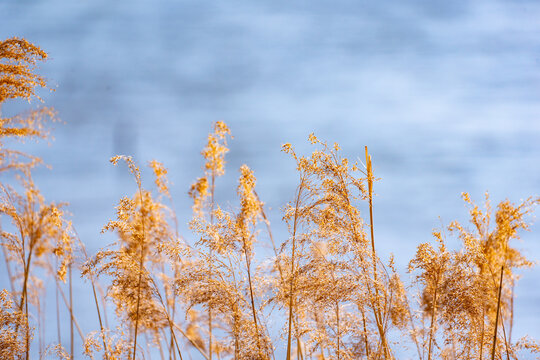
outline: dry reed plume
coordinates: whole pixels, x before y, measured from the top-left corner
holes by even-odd
[[[419,359],[519,359],[527,353],[540,353],[540,344],[529,338],[513,340],[515,286],[518,279],[516,270],[534,266],[514,245],[521,231],[530,229],[527,220],[540,198],[530,198],[517,205],[505,199],[493,209],[486,194],[484,208],[475,205],[467,193],[462,196],[470,208],[471,228],[454,221],[445,229],[433,231],[434,243],[421,243],[407,270],[414,278],[410,285],[403,282],[392,258],[380,259],[373,219],[375,176],[370,155],[365,147],[365,164],[343,158],[338,144],[330,145],[311,134],[308,139],[315,150],[308,156],[299,155],[289,143],[281,149],[295,161],[299,177],[297,190],[282,214],[290,236],[276,245],[263,203],[257,194],[255,173],[246,164],[239,167],[236,207],[217,203],[216,182],[224,175],[230,130],[224,122],[216,122],[202,153],[204,174],[189,188],[193,214],[191,219],[180,219],[175,213],[165,166],[156,161],[148,163],[154,174],[154,187],[147,187],[134,159],[121,154],[110,159],[113,165],[126,164],[134,180],[134,193],[123,196],[116,207],[116,217],[105,225],[101,232],[112,232],[117,240],[90,256],[65,215],[65,204],[47,203],[32,180],[31,172],[41,159],[7,148],[6,139],[48,138],[46,122],[55,116],[53,109],[43,108],[0,120],[0,173],[11,174],[0,182],[0,237],[10,289],[0,291],[0,355],[1,359],[62,358],[145,359],[156,353],[163,359],[277,359],[399,359],[405,348],[412,348]],[[47,53],[23,39],[13,38],[0,42],[0,105],[8,99],[34,99],[36,88],[47,87],[43,78],[34,73],[36,62],[46,59]],[[96,314],[95,331],[84,335],[73,308],[72,276],[80,275],[90,282]],[[41,299],[46,292],[45,277],[55,279],[57,342],[46,344],[45,333],[56,330],[53,322],[46,322]],[[61,338],[60,312],[69,312],[70,341]],[[179,222],[189,223],[194,236],[179,236]],[[457,250],[447,247],[447,235],[460,239],[461,245]],[[75,329],[83,342],[82,350],[74,347]],[[273,256],[265,258],[263,247],[273,248]],[[32,345],[37,334],[38,346]]]

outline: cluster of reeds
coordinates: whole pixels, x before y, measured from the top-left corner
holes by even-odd
[[[65,204],[46,203],[32,180],[31,171],[41,159],[6,148],[3,142],[9,138],[48,137],[43,124],[46,116],[55,117],[52,109],[42,108],[22,115],[0,119],[0,172],[13,175],[14,185],[0,182],[0,238],[11,289],[0,292],[0,357],[4,359],[28,359],[33,354],[69,359],[82,356],[107,359],[143,359],[156,353],[163,359],[203,358],[208,359],[396,359],[409,347],[419,359],[518,359],[525,352],[540,353],[540,344],[528,338],[512,340],[514,289],[518,277],[516,270],[534,265],[513,245],[521,230],[529,229],[526,219],[540,198],[530,198],[517,205],[504,200],[492,211],[487,194],[483,210],[472,202],[468,194],[462,196],[470,206],[471,229],[456,222],[433,234],[436,242],[420,244],[408,268],[414,281],[404,285],[392,259],[381,259],[377,252],[373,215],[375,178],[370,155],[365,147],[365,163],[352,162],[342,156],[338,144],[329,145],[312,134],[308,137],[315,150],[308,156],[298,155],[289,143],[281,149],[295,160],[300,181],[291,202],[284,209],[283,220],[289,231],[288,238],[275,242],[263,202],[257,193],[255,173],[245,164],[239,168],[237,208],[227,208],[216,201],[216,183],[224,173],[230,130],[223,122],[216,122],[203,150],[204,172],[189,189],[193,212],[192,219],[179,219],[175,213],[165,166],[155,160],[149,163],[154,175],[154,191],[145,186],[138,166],[130,156],[113,156],[111,164],[126,163],[136,186],[134,195],[122,197],[116,207],[116,218],[105,224],[102,231],[116,233],[116,241],[95,254],[88,255],[72,224],[64,217]],[[0,42],[0,104],[9,99],[35,97],[35,87],[46,87],[44,80],[33,72],[36,61],[47,58],[42,50],[24,40],[15,38]],[[73,310],[72,272],[90,281],[96,312],[96,332],[82,333]],[[58,342],[46,345],[44,333],[55,329],[45,319],[40,303],[45,276],[55,279]],[[70,346],[61,338],[60,297],[69,316]],[[447,234],[461,239],[462,247],[450,250],[444,242]],[[178,222],[189,223],[194,236],[179,236]],[[85,348],[74,349],[74,328],[78,331]],[[266,242],[273,251],[271,255],[256,252]],[[36,331],[39,336],[39,349],[31,347]],[[112,308],[115,320],[108,324]]]

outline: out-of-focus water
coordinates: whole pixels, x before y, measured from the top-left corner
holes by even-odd
[[[396,253],[398,266],[403,270],[420,242],[430,241],[432,229],[455,219],[465,221],[468,215],[459,193],[467,190],[478,203],[488,189],[494,203],[507,197],[514,202],[540,192],[540,3],[533,1],[398,1],[376,2],[344,1],[231,1],[223,2],[146,0],[90,1],[4,1],[0,2],[0,39],[21,36],[47,50],[51,59],[39,68],[57,91],[41,94],[47,104],[56,108],[65,125],[55,125],[53,146],[25,144],[25,149],[44,158],[53,170],[38,169],[34,178],[49,200],[69,202],[75,226],[92,253],[112,239],[98,232],[113,214],[119,196],[135,191],[126,169],[115,169],[107,162],[110,156],[121,153],[134,155],[140,164],[156,158],[168,166],[183,235],[189,239],[190,204],[186,193],[191,182],[202,173],[200,151],[214,120],[225,120],[234,135],[228,160],[228,173],[218,184],[218,201],[233,204],[237,168],[244,162],[255,170],[260,195],[273,210],[271,218],[279,238],[286,236],[286,229],[280,222],[280,208],[293,197],[297,179],[292,161],[279,150],[284,141],[293,143],[299,152],[311,152],[306,136],[312,132],[332,142],[337,140],[350,158],[362,157],[365,144],[373,155],[374,170],[381,179],[376,185],[375,220],[377,243],[382,254]],[[535,269],[524,273],[517,290],[514,338],[527,334],[540,339],[540,273]],[[81,321],[84,331],[97,330],[89,285],[81,281],[76,288],[78,311],[88,316]],[[532,259],[540,260],[539,223],[518,244]],[[26,105],[7,103],[2,110],[8,116]],[[6,288],[7,278],[2,274],[1,285]]]

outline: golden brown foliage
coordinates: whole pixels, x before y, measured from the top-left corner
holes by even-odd
[[[365,167],[342,156],[338,143],[331,146],[311,134],[308,139],[315,148],[309,156],[298,156],[290,143],[281,148],[295,160],[300,180],[294,198],[284,209],[283,220],[289,230],[289,238],[276,247],[264,205],[255,191],[257,180],[251,167],[241,165],[237,188],[238,206],[224,206],[216,202],[216,179],[224,175],[230,130],[224,122],[216,122],[203,150],[204,174],[189,188],[193,213],[189,224],[195,235],[191,241],[180,236],[165,166],[157,161],[150,162],[157,193],[144,188],[140,169],[131,157],[120,155],[110,159],[114,166],[124,161],[135,179],[135,194],[120,198],[115,217],[101,231],[115,233],[116,241],[89,257],[81,241],[80,249],[86,258],[79,271],[91,282],[100,329],[85,336],[83,352],[88,357],[108,360],[144,358],[157,348],[162,358],[179,359],[195,351],[205,359],[274,359],[278,341],[270,329],[282,326],[281,339],[286,339],[287,359],[395,359],[406,346],[415,345],[419,359],[519,359],[524,352],[540,353],[540,343],[526,337],[512,342],[514,291],[518,278],[516,270],[534,265],[514,246],[522,231],[530,229],[527,220],[540,198],[530,198],[517,205],[505,199],[493,211],[486,193],[484,209],[474,204],[467,193],[462,195],[469,208],[471,229],[455,221],[444,231],[434,231],[435,244],[421,243],[408,266],[419,294],[408,293],[392,258],[382,261],[376,250],[373,214],[375,176],[367,147]],[[74,228],[65,218],[64,204],[46,203],[32,180],[31,169],[41,159],[5,147],[5,139],[48,138],[44,121],[55,116],[53,110],[44,107],[24,115],[0,119],[0,173],[18,169],[18,187],[0,183],[0,214],[2,222],[0,233],[11,289],[0,291],[0,359],[29,359],[35,317],[40,335],[46,325],[41,323],[39,293],[46,289],[35,268],[41,267],[53,275],[71,317],[71,356],[63,349],[58,328],[58,343],[45,347],[40,339],[40,357],[73,358],[73,327],[76,323],[72,302],[66,299],[61,286],[74,268]],[[37,87],[45,87],[44,79],[33,72],[37,61],[46,59],[46,53],[24,40],[13,38],[0,42],[0,106],[6,99],[32,99]],[[114,306],[118,327],[112,331],[107,324],[108,301]],[[275,258],[263,258],[266,232],[275,252]],[[446,234],[458,237],[462,246],[454,250],[447,245]],[[100,305],[98,279],[107,283],[107,291]],[[411,295],[419,306],[408,303]],[[144,336],[147,343],[136,342]]]
[[[8,99],[23,98],[28,100],[35,95],[35,87],[45,87],[46,83],[43,77],[34,73],[35,66],[37,61],[42,61],[47,58],[47,54],[38,47],[28,42],[27,40],[14,37],[0,42],[0,104]]]
[[[0,109],[6,100],[21,98],[28,100],[36,96],[35,87],[46,87],[44,78],[34,73],[36,62],[46,59],[47,54],[38,47],[23,39],[11,38],[0,42]],[[1,110],[0,114],[0,173],[12,169],[27,171],[32,167],[41,162],[39,158],[11,149],[5,148],[4,141],[11,137],[20,140],[31,138],[48,138],[48,132],[44,126],[45,121],[49,119],[55,120],[55,112],[52,108],[43,107],[24,114],[6,118],[1,117]]]
[[[295,159],[300,176],[300,183],[295,201],[286,208],[284,219],[289,224],[291,239],[283,245],[290,246],[291,256],[282,255],[282,259],[290,264],[288,280],[282,283],[276,298],[288,302],[289,313],[295,312],[297,319],[296,337],[305,336],[305,345],[309,354],[319,350],[323,355],[326,350],[329,358],[350,359],[362,356],[388,358],[392,356],[386,340],[391,318],[397,326],[402,326],[403,316],[403,290],[397,272],[390,276],[376,254],[373,237],[371,243],[365,231],[365,224],[359,209],[361,201],[368,201],[371,208],[371,193],[373,179],[369,155],[366,172],[362,172],[358,165],[341,156],[339,147],[336,143],[331,147],[311,133],[308,140],[314,145],[320,147],[307,157],[297,155],[290,144],[285,144],[282,149]],[[313,313],[307,309],[316,309]],[[291,314],[289,324],[293,322]]]
[[[517,206],[506,200],[499,203],[495,216],[495,225],[490,224],[490,220],[493,216],[487,193],[484,211],[471,201],[469,195],[464,193],[463,198],[471,208],[470,213],[473,230],[469,230],[457,222],[452,222],[448,228],[451,233],[456,233],[462,242],[462,249],[449,251],[440,232],[433,232],[438,244],[437,250],[427,243],[419,245],[415,259],[410,262],[409,271],[418,271],[417,280],[421,285],[421,301],[423,316],[430,318],[429,334],[427,343],[428,359],[436,352],[441,357],[450,352],[455,358],[470,359],[486,356],[494,348],[496,358],[508,357],[517,358],[516,351],[524,347],[517,344],[512,344],[511,339],[513,291],[517,278],[514,269],[532,266],[532,262],[526,259],[510,242],[519,239],[518,229],[528,230],[529,226],[524,217],[533,211],[533,206],[539,203],[540,199],[529,198]],[[498,296],[500,281],[502,285],[501,297]],[[500,326],[495,321],[499,310]],[[437,338],[439,328],[445,331]]]
[[[17,331],[20,329],[26,329],[27,325],[27,318],[25,314],[18,309],[7,290],[2,290],[0,293],[0,358],[5,359],[22,359],[26,351],[27,337],[32,335],[24,331]]]
[[[12,291],[9,295],[3,293],[3,335],[9,334],[9,326],[14,326],[13,342],[19,344],[24,339],[23,349],[18,345],[11,350],[12,358],[23,357],[29,358],[31,327],[27,320],[33,317],[29,310],[29,302],[36,307],[38,324],[41,318],[40,292],[43,288],[43,280],[33,275],[35,266],[43,267],[46,272],[53,272],[56,279],[65,282],[68,269],[72,261],[72,238],[70,232],[71,224],[64,219],[63,204],[47,204],[34,183],[30,172],[31,168],[41,162],[40,158],[7,148],[4,142],[10,138],[21,140],[36,138],[46,139],[50,135],[44,125],[47,120],[54,120],[55,114],[54,109],[43,107],[24,114],[6,118],[0,117],[0,173],[4,174],[11,170],[19,170],[16,178],[20,184],[17,188],[0,182],[0,216],[8,221],[0,231],[0,238]],[[47,58],[47,54],[24,39],[11,38],[0,42],[0,108],[5,100],[21,98],[28,100],[36,96],[35,91],[36,87],[46,87],[44,78],[34,73],[36,62]],[[62,357],[61,347],[50,347],[46,351],[39,337],[42,356],[52,355]],[[19,297],[17,310],[9,317],[6,309],[12,305],[10,298]]]

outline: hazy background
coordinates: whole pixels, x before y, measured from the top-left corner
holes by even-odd
[[[136,188],[126,169],[112,167],[107,160],[114,154],[131,154],[141,165],[154,158],[168,166],[183,237],[193,238],[186,225],[190,215],[189,184],[202,173],[200,152],[215,121],[224,120],[233,132],[226,176],[218,183],[218,201],[233,206],[238,167],[245,162],[255,170],[260,197],[273,209],[271,219],[279,239],[288,236],[280,220],[282,207],[293,198],[297,180],[293,161],[279,151],[282,143],[291,142],[301,154],[312,151],[306,139],[311,132],[331,142],[337,141],[350,158],[363,157],[363,146],[368,144],[377,177],[375,207],[376,242],[381,254],[396,253],[398,265],[403,271],[419,243],[431,240],[431,230],[455,219],[467,221],[467,210],[459,195],[466,190],[479,203],[488,189],[494,203],[507,198],[514,202],[540,192],[540,3],[536,1],[274,1],[167,1],[163,0],[15,1],[0,0],[0,40],[19,35],[45,49],[51,58],[39,68],[56,92],[40,92],[47,105],[55,107],[65,124],[55,124],[53,145],[26,143],[24,149],[43,158],[53,168],[36,170],[35,180],[49,200],[69,202],[75,225],[92,254],[112,239],[99,233],[102,226],[114,215],[114,207],[121,195],[131,195]],[[517,289],[514,340],[526,334],[540,339],[540,272],[536,269],[525,271]],[[78,283],[76,311],[87,316],[82,322],[85,331],[98,329],[88,283]],[[539,223],[517,245],[534,260],[540,260]],[[2,110],[6,116],[25,108],[28,104],[7,103]],[[1,285],[8,286],[2,271]],[[56,332],[51,330],[50,341],[54,341]]]

